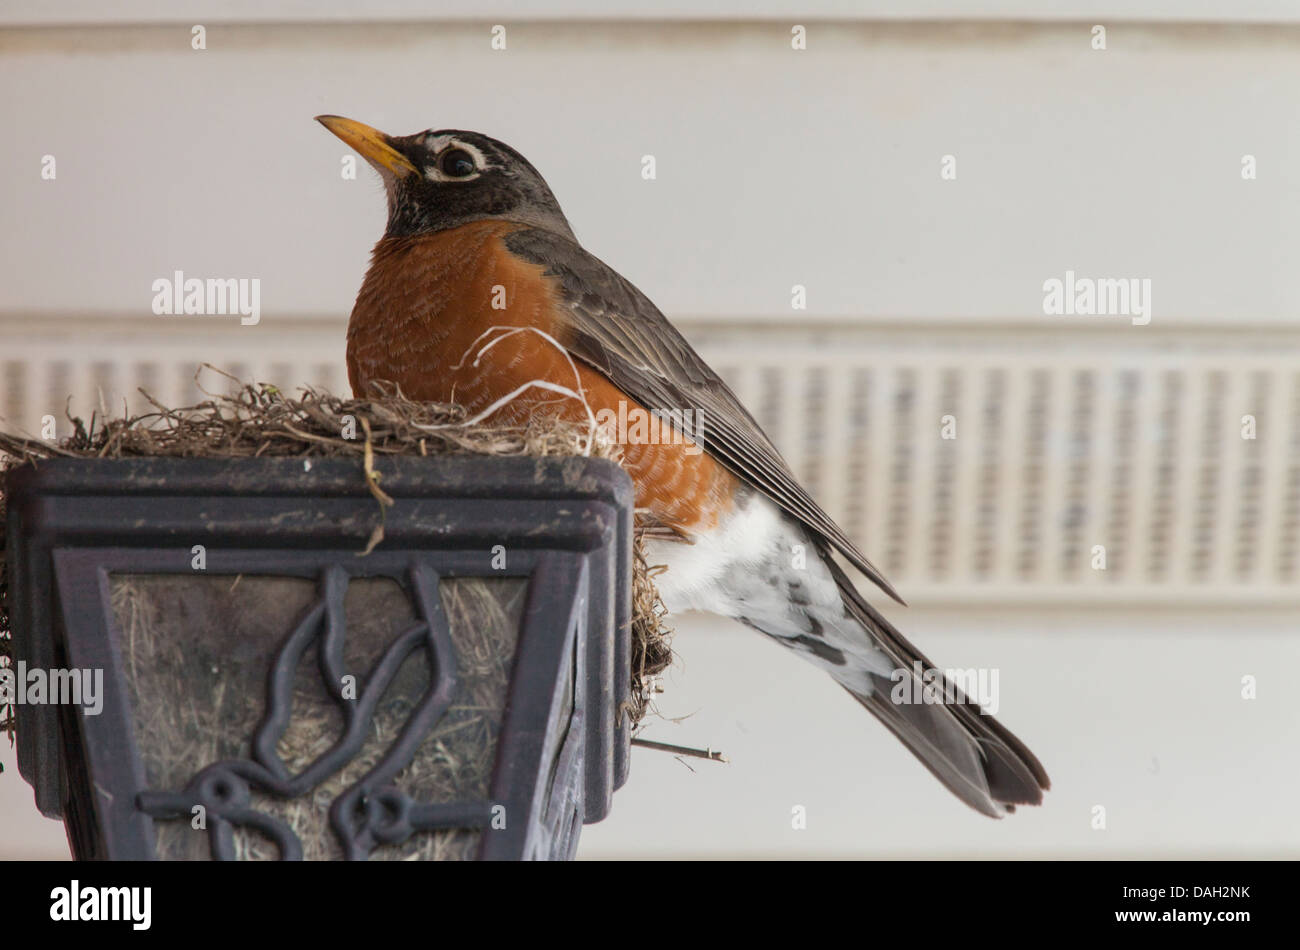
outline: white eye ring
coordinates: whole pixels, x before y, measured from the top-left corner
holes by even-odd
[[[424,173],[427,180],[439,182],[463,182],[477,179],[488,165],[482,152],[474,146],[450,136],[430,136],[425,143],[426,148],[435,154],[434,163],[424,168]],[[463,150],[474,160],[475,170],[472,174],[464,176],[449,176],[438,167],[442,154],[451,149]]]

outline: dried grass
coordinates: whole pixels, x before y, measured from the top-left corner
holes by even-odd
[[[319,597],[315,582],[304,578],[203,576],[113,575],[110,586],[113,611],[123,638],[126,678],[131,695],[135,734],[150,788],[179,790],[204,767],[222,760],[250,757],[250,739],[263,713],[268,656]],[[458,688],[453,703],[394,782],[416,801],[450,802],[487,799],[526,585],[522,578],[461,578],[442,581],[440,596],[457,656]],[[431,685],[431,669],[422,650],[407,659],[376,708],[365,744],[345,766],[305,794],[288,800],[254,789],[252,806],[288,825],[301,842],[306,860],[341,860],[345,854],[325,818],[333,801],[380,762]],[[418,620],[409,596],[392,578],[353,579],[345,598],[345,667],[364,689],[367,672],[392,640]],[[306,652],[295,679],[291,722],[277,744],[277,754],[291,773],[303,771],[342,738],[343,716],[320,680],[316,648]],[[474,857],[481,833],[468,828],[416,834],[401,844],[380,846],[370,857],[380,860],[462,860]],[[209,854],[207,831],[193,830],[188,817],[155,821],[158,856],[170,860],[205,860]],[[239,860],[273,860],[281,856],[273,840],[249,829],[235,829],[235,850]]]

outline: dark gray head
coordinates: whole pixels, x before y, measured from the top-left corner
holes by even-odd
[[[524,157],[505,144],[477,132],[457,130],[426,131],[403,137],[391,137],[359,122],[336,116],[317,116],[318,121],[362,155],[380,174],[386,186],[389,212],[386,237],[440,232],[473,221],[500,219],[530,225],[573,238],[572,231],[546,181]]]

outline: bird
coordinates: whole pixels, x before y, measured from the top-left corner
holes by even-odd
[[[598,413],[651,414],[682,423],[667,438],[628,438],[622,446],[649,563],[666,568],[655,577],[661,601],[670,614],[694,609],[733,618],[819,667],[880,721],[956,797],[984,815],[1000,818],[1022,805],[1039,805],[1051,784],[1041,763],[1019,739],[968,697],[906,639],[859,590],[851,572],[861,574],[892,599],[903,602],[890,583],[801,485],[780,452],[731,390],[644,293],[581,245],[543,175],[515,149],[480,132],[443,129],[393,137],[356,120],[324,114],[316,120],[364,158],[382,178],[387,200],[387,222],[355,301],[347,329],[347,374],[355,396],[373,395],[376,384],[395,386],[410,400],[460,403],[474,420],[520,425],[539,412],[580,422]]]

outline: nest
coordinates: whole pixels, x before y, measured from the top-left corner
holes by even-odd
[[[230,395],[212,395],[204,402],[181,408],[164,407],[145,394],[154,411],[114,418],[93,414],[89,423],[72,416],[73,434],[56,445],[0,432],[0,477],[9,469],[51,458],[204,457],[362,457],[371,493],[387,502],[373,469],[375,455],[408,455],[591,456],[621,460],[621,448],[592,426],[555,419],[534,418],[527,425],[500,427],[472,423],[461,406],[411,401],[394,388],[376,387],[374,399],[345,399],[308,387],[294,398],[267,384],[239,384]],[[669,628],[652,579],[657,570],[647,565],[640,530],[634,542],[631,719],[635,725],[651,710],[658,677],[672,661]],[[11,663],[3,549],[0,545],[0,663]],[[0,729],[13,731],[12,709],[0,719]],[[356,438],[344,438],[346,416],[357,428]],[[4,496],[0,490],[0,538],[4,527]],[[379,533],[371,539],[371,547],[383,538]]]

